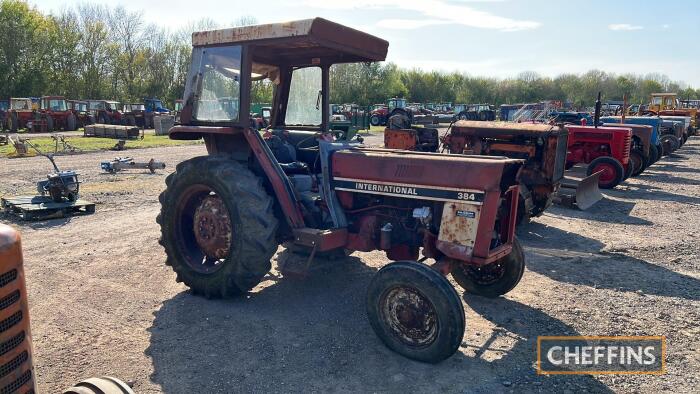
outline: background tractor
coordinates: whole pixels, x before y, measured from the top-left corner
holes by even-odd
[[[322,254],[382,250],[392,262],[377,272],[368,287],[366,302],[369,323],[386,346],[409,358],[434,363],[453,355],[462,341],[465,327],[463,303],[445,275],[450,273],[467,292],[494,298],[515,288],[524,271],[524,254],[514,234],[518,191],[516,176],[522,165],[522,160],[488,156],[476,157],[366,148],[355,141],[335,140],[330,129],[330,68],[334,63],[384,61],[388,47],[386,40],[319,18],[307,20],[193,33],[192,67],[187,78],[180,124],[169,131],[172,139],[203,139],[209,155],[181,162],[166,180],[166,188],[160,197],[162,208],[158,217],[168,264],[193,293],[208,297],[228,297],[245,293],[257,285],[271,268],[270,260],[280,244],[305,255],[305,268]],[[276,82],[270,125],[263,135],[249,126],[251,75],[257,74]],[[436,261],[431,267],[422,263],[429,259]],[[222,96],[229,102],[224,109]]]
[[[88,108],[95,120],[97,124],[114,124],[116,125],[123,124],[123,117],[121,110],[120,103],[115,101],[103,100],[87,100],[88,104]]]
[[[6,127],[9,131],[14,132],[27,128],[29,123],[35,118],[35,107],[30,98],[10,98],[9,103],[9,108],[5,118],[6,122]]]
[[[39,109],[36,113],[35,118],[32,123],[32,131],[41,131],[52,132],[56,130],[73,131],[78,129],[78,123],[76,115],[72,109],[68,107],[67,102],[63,96],[45,96],[40,99]]]
[[[691,123],[689,127],[689,131],[691,135],[694,135],[700,125],[700,110],[696,107],[688,105],[683,105],[678,98],[677,93],[652,93],[650,103],[643,114],[661,115],[670,116],[687,116],[691,118]]]
[[[496,121],[496,112],[493,106],[488,104],[471,104],[467,105],[463,104],[456,104],[453,108],[455,114],[458,120],[488,121]]]
[[[87,125],[95,124],[95,118],[90,114],[87,101],[71,100],[66,100],[68,107],[72,110],[76,117],[77,123],[77,127],[81,128]]]

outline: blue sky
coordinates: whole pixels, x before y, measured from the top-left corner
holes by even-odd
[[[384,38],[390,42],[388,59],[404,67],[418,67],[425,70],[458,71],[493,77],[512,77],[523,71],[533,71],[550,76],[568,72],[581,73],[593,68],[616,73],[659,73],[668,75],[672,80],[680,80],[700,89],[700,19],[699,2],[692,0],[668,0],[663,2],[646,0],[588,1],[506,0],[302,0],[227,1],[205,0],[188,1],[156,0],[114,0],[102,4],[121,5],[130,10],[143,10],[146,21],[175,30],[203,18],[209,18],[224,26],[242,16],[255,16],[261,23],[276,22],[320,16]],[[66,0],[28,0],[43,11],[57,11],[78,2]]]

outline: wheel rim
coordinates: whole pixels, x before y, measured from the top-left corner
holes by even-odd
[[[598,163],[593,169],[591,173],[595,173],[599,171],[603,171],[599,178],[599,182],[605,184],[613,182],[616,178],[617,173],[615,167],[610,164],[606,163]]]
[[[404,286],[397,286],[386,291],[380,299],[380,308],[381,318],[393,336],[407,346],[417,348],[429,346],[437,339],[438,331],[438,321],[436,309],[430,301],[416,289]]]
[[[474,282],[478,285],[485,286],[496,283],[502,279],[505,273],[505,266],[502,261],[502,259],[500,259],[493,263],[480,266],[470,265],[463,265],[460,267],[463,273],[469,277]]]
[[[184,256],[185,260],[192,269],[200,273],[209,274],[218,271],[223,265],[230,253],[233,236],[231,220],[224,201],[209,187],[205,185],[191,185],[181,196],[177,205],[176,240],[180,253]]]

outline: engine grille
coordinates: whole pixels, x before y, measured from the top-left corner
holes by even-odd
[[[35,392],[35,385],[33,369],[28,303],[24,278],[22,256],[19,241],[8,245],[0,245],[0,394],[9,393],[26,393]],[[0,225],[0,232],[7,233],[7,227]]]

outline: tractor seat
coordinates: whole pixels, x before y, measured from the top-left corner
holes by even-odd
[[[273,135],[265,140],[268,146],[277,160],[284,172],[289,175],[298,174],[309,174],[308,164],[297,160],[297,152],[293,145],[276,135]]]

